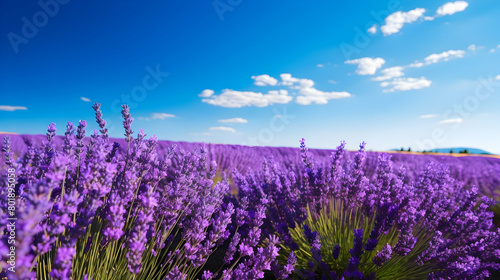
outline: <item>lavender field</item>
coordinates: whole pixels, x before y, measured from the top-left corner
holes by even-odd
[[[46,135],[4,135],[1,169],[2,229],[4,234],[0,243],[2,279],[164,279],[485,279],[500,268],[500,230],[493,223],[495,205],[500,187],[500,160],[492,157],[471,156],[461,157],[365,152],[367,144],[361,143],[358,151],[347,151],[343,141],[333,150],[309,150],[303,138],[296,148],[276,148],[161,141],[141,130],[136,133],[128,106],[124,105],[122,111],[125,139],[110,138],[98,103],[93,106],[100,131],[87,131],[87,121],[61,126],[49,124]]]

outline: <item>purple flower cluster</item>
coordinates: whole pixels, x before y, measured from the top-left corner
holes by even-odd
[[[303,234],[309,246],[299,250],[310,250],[310,258],[300,270],[294,270],[298,276],[313,279],[319,276],[335,279],[342,276],[357,279],[368,279],[376,277],[375,267],[383,266],[392,257],[402,258],[411,253],[416,255],[421,266],[431,265],[435,268],[429,277],[433,278],[474,277],[481,279],[499,268],[499,254],[500,231],[492,226],[493,213],[486,210],[492,204],[486,197],[478,210],[474,208],[478,188],[467,186],[451,177],[449,170],[445,165],[431,162],[426,165],[421,174],[415,177],[409,177],[404,166],[394,173],[391,158],[386,154],[379,155],[376,169],[371,179],[366,175],[364,163],[366,158],[365,143],[361,144],[359,150],[351,160],[345,157],[344,141],[332,155],[329,168],[314,161],[302,138],[300,142],[301,159],[303,164],[303,171],[296,173],[278,165],[272,158],[265,160],[261,174],[250,170],[246,176],[236,173],[235,182],[238,187],[240,199],[249,202],[249,209],[266,206],[270,219],[263,224],[263,231],[278,233],[283,240],[283,244],[293,252],[299,252],[297,246],[298,239],[290,234],[297,224],[304,227]],[[338,244],[328,248],[323,245],[324,237],[315,232],[304,222],[306,205],[314,217],[329,211],[328,205],[334,198],[341,201],[345,211],[358,211],[366,219],[373,219],[373,226],[364,238],[362,229],[354,229],[354,246],[349,250],[350,256],[346,264],[341,260],[335,265],[331,263],[339,259],[341,248]],[[438,236],[425,246],[428,250],[412,252],[419,237],[412,235],[416,232],[429,233],[447,231],[446,237]],[[379,240],[390,233],[399,237],[392,242],[380,244]],[[289,211],[289,203],[295,203],[294,212]],[[473,260],[473,264],[465,264]]]
[[[217,168],[216,162],[208,160],[207,150],[203,147],[190,153],[174,147],[161,156],[156,153],[157,139],[154,135],[147,140],[143,129],[133,138],[132,121],[128,106],[123,106],[122,112],[127,148],[125,152],[119,151],[119,143],[109,144],[108,130],[98,103],[93,105],[99,130],[95,130],[90,137],[86,137],[87,121],[80,121],[76,131],[72,123],[68,123],[60,146],[56,147],[56,127],[53,123],[49,125],[47,135],[40,149],[31,144],[22,157],[14,158],[9,137],[4,138],[3,150],[6,164],[10,167],[16,167],[17,183],[15,187],[17,196],[15,214],[18,219],[16,230],[16,272],[3,270],[0,275],[13,279],[43,278],[68,279],[78,277],[99,278],[102,272],[91,270],[84,260],[86,254],[108,255],[106,249],[124,251],[111,257],[124,257],[130,274],[139,274],[145,266],[149,273],[181,279],[200,271],[213,253],[221,248],[231,236],[232,253],[217,271],[204,270],[203,274],[206,279],[220,275],[246,275],[251,278],[261,277],[266,269],[277,268],[280,275],[288,275],[293,268],[294,263],[290,261],[287,265],[279,265],[276,260],[279,241],[275,236],[264,238],[261,228],[266,215],[265,198],[260,208],[250,208],[230,197],[228,180],[224,178],[214,184]],[[0,250],[5,257],[9,250],[9,240],[5,234],[0,241]],[[2,199],[7,198],[6,180],[2,180],[0,192]],[[161,264],[151,272],[151,266],[144,263],[145,258]],[[8,216],[8,209],[2,209],[0,217],[5,222]],[[2,268],[8,268],[6,261],[2,260]],[[48,261],[52,270],[46,272]],[[41,258],[44,266],[38,268]]]

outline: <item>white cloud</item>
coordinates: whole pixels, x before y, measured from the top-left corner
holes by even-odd
[[[175,115],[166,113],[152,113],[151,119],[155,120],[156,119],[165,120],[167,118],[172,118],[176,117]]]
[[[414,90],[425,88],[430,86],[432,82],[432,81],[427,80],[424,76],[419,78],[396,78],[393,80],[389,82],[382,82],[380,86],[385,87],[391,86],[391,87],[383,91],[384,92],[405,91]]]
[[[210,89],[206,89],[204,90],[197,96],[206,98],[212,96],[214,93],[214,91]]]
[[[210,127],[209,129],[212,131],[224,131],[234,133],[236,133],[236,130],[234,128],[228,127],[218,126],[220,127]]]
[[[448,61],[453,58],[463,58],[465,54],[465,51],[461,50],[450,50],[437,54],[432,54],[426,57],[423,62],[416,61],[416,62],[408,66],[412,67],[416,67],[418,68],[427,65],[433,64],[444,61]]]
[[[309,105],[313,103],[318,104],[327,104],[328,100],[335,99],[346,98],[351,97],[351,94],[345,91],[339,92],[334,91],[330,92],[321,91],[315,88],[314,87],[314,81],[309,79],[301,79],[293,77],[288,73],[284,73],[280,75],[282,80],[281,85],[286,85],[293,89],[298,89],[299,96],[296,97],[296,102],[301,105]]]
[[[154,120],[164,120],[168,118],[175,118],[176,116],[172,114],[162,113],[152,113],[150,117],[138,117],[139,120],[147,120],[145,121]]]
[[[208,98],[201,99],[203,100],[201,101],[215,106],[219,106],[229,108],[238,108],[248,106],[265,107],[276,103],[281,104],[286,104],[290,102],[294,97],[288,95],[288,91],[282,89],[278,90],[274,90],[268,91],[268,94],[262,94],[261,92],[243,91],[238,91],[230,89],[224,89],[221,94],[217,95],[213,95]]]
[[[23,110],[27,110],[27,107],[21,106],[14,106],[4,105],[0,105],[0,111],[10,111]]]
[[[474,44],[470,44],[472,45],[469,45],[467,49],[470,51],[475,51],[477,48],[478,47]]]
[[[255,80],[254,84],[258,86],[273,86],[277,85],[278,81],[278,80],[266,74],[262,74],[264,75],[252,76],[251,78]]]
[[[288,90],[284,89],[270,90],[265,94],[260,92],[246,91],[239,91],[231,89],[225,89],[219,94],[214,96],[213,91],[209,90],[208,94],[200,94],[201,97],[207,96],[207,98],[203,98],[202,102],[217,106],[229,108],[239,108],[247,106],[264,107],[275,104],[287,104],[293,100],[293,96],[289,95]],[[285,86],[292,90],[298,90],[298,95],[296,99],[297,103],[303,105],[309,105],[313,103],[318,104],[327,104],[329,100],[351,97],[350,93],[343,91],[339,92],[335,91],[320,91],[314,87],[314,81],[310,79],[300,78],[293,77],[290,73],[280,73],[281,82],[262,82],[268,85],[281,86]],[[261,81],[268,80],[267,77],[275,79],[266,75],[252,76],[252,79]],[[374,63],[386,62],[382,59],[376,58]],[[268,76],[264,78],[258,78],[258,77]],[[362,70],[365,71],[372,71],[370,70]],[[334,81],[328,81],[334,83]]]
[[[80,97],[81,100],[86,102],[90,102],[92,101],[88,98],[84,97]]]
[[[303,95],[297,97],[296,102],[301,105],[309,105],[313,103],[318,104],[327,104],[329,99],[335,99],[346,98],[351,97],[351,94],[345,91],[339,92],[331,91],[333,92],[326,92],[318,90],[312,87],[304,88],[298,92]]]
[[[443,5],[437,9],[436,14],[437,16],[452,15],[458,12],[462,12],[463,11],[467,8],[469,4],[465,1],[456,1],[454,2],[449,2]]]
[[[404,75],[403,71],[402,73],[403,67],[399,66],[395,66],[395,67],[386,68],[382,70],[381,69],[382,76],[379,76],[371,79],[374,81],[383,81],[388,80],[399,77],[404,76]]]
[[[462,50],[448,50],[450,51],[446,51],[439,54],[432,54],[425,58],[425,62],[429,64],[437,63],[441,61],[447,61],[453,58],[460,58],[464,57],[465,52]]]
[[[338,84],[338,82],[334,80],[328,80],[328,83],[333,84]]]
[[[463,119],[461,118],[455,118],[451,119],[448,119],[439,121],[439,124],[443,124],[458,123],[462,123],[463,121]]]
[[[385,62],[385,60],[379,57],[377,58],[364,57],[364,58],[357,59],[345,61],[346,64],[357,64],[358,66],[356,73],[360,75],[372,75],[376,73],[377,69],[381,68],[382,66]]]
[[[434,118],[440,116],[437,114],[425,114],[427,115],[422,115],[418,118],[425,119],[430,118]]]
[[[386,36],[397,33],[401,30],[405,23],[411,23],[416,21],[423,16],[426,10],[422,8],[418,8],[405,12],[399,11],[392,14],[385,18],[385,25],[381,26],[382,33]]]
[[[497,80],[500,80],[500,75],[498,75],[494,78]]]
[[[377,24],[376,26],[375,24],[371,26],[367,31],[372,34],[375,34],[377,31]]]
[[[326,65],[323,64],[317,64],[317,67],[322,68]]]
[[[279,84],[282,85],[287,86],[291,86],[295,83],[299,81],[300,79],[292,77],[292,75],[288,73],[284,73],[279,75],[282,80],[283,81]]]
[[[490,52],[493,53],[495,52],[495,49],[490,49]]]
[[[232,118],[230,119],[226,119],[218,120],[218,122],[223,123],[245,123],[249,122],[245,119],[241,118]]]
[[[303,79],[305,78],[300,79],[298,78],[292,77],[292,75],[288,73],[284,73],[280,75],[281,80],[283,81],[279,84],[281,85],[288,86],[292,89],[300,89],[306,87],[311,87],[314,85],[314,81],[310,79]]]

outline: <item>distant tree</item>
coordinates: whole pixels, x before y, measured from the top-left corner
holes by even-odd
[[[408,150],[408,152],[411,152],[411,147],[409,147]]]
[[[400,151],[404,151],[404,149],[405,148],[401,147]]]
[[[465,149],[463,152],[463,153],[468,154],[469,153],[468,149]]]
[[[453,152],[453,150],[449,150],[451,151],[448,153],[452,154]]]

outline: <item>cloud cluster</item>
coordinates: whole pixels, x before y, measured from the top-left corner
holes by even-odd
[[[432,54],[424,58],[424,62],[421,62],[417,61],[409,66],[412,67],[417,67],[417,68],[436,63],[449,61],[450,59],[457,58],[463,58],[465,55],[465,51],[461,50],[449,50],[438,54]]]
[[[217,95],[211,95],[210,98],[206,98],[202,99],[202,102],[216,106],[224,107],[229,108],[239,108],[247,106],[264,107],[275,104],[286,104],[290,102],[294,97],[288,95],[288,91],[283,89],[277,90],[270,90],[266,95],[260,92],[244,91],[238,91],[230,89],[224,89],[221,94]]]
[[[241,118],[232,118],[230,119],[224,119],[218,120],[218,122],[223,123],[245,123],[249,122],[245,119]]]
[[[356,73],[360,75],[373,75],[376,73],[377,69],[381,68],[382,66],[385,62],[385,60],[379,57],[375,58],[365,57],[357,59],[344,61],[347,64],[353,64],[357,65]]]
[[[387,89],[383,90],[383,92],[405,91],[414,90],[425,88],[430,86],[432,82],[428,80],[424,77],[416,78],[405,77],[401,78],[397,78],[392,80],[393,81],[386,82],[382,82],[381,85],[383,87],[390,87]]]
[[[197,96],[207,98],[213,95],[214,93],[214,91],[210,89],[206,89],[204,90]]]
[[[23,110],[27,110],[27,107],[21,106],[14,106],[4,105],[0,105],[0,111],[10,111]]]
[[[465,1],[456,1],[454,2],[449,2],[443,5],[437,9],[436,14],[438,16],[452,15],[458,12],[462,12],[463,11],[468,7],[468,3]]]
[[[426,10],[422,8],[418,8],[405,12],[399,11],[392,14],[385,18],[385,25],[381,26],[381,30],[384,36],[391,35],[400,32],[405,23],[412,23],[416,21],[423,16]]]
[[[154,120],[164,120],[168,118],[175,118],[176,116],[172,114],[164,113],[152,113],[150,117],[138,117],[139,120],[147,120],[145,121]]]
[[[251,78],[255,80],[254,84],[258,86],[273,86],[277,85],[278,81],[278,80],[266,74],[262,74],[264,75],[252,76]]]
[[[415,22],[420,19],[426,21],[431,21],[438,17],[449,15],[464,11],[468,7],[468,3],[465,1],[455,1],[446,3],[438,8],[434,16],[426,16],[424,15],[426,11],[424,8],[418,8],[411,10],[407,12],[402,11],[398,11],[391,14],[385,18],[385,23],[380,29],[385,37],[393,34],[399,33],[405,24],[409,24]],[[373,34],[376,32],[376,28],[377,27],[373,26],[367,31]]]
[[[314,81],[310,79],[301,79],[293,77],[290,73],[284,73],[279,76],[282,80],[281,84],[297,90],[299,94],[296,99],[296,103],[301,105],[320,104],[320,105],[327,104],[329,100],[334,99],[346,98],[351,97],[350,93],[344,91],[340,92],[333,91],[329,92],[319,90],[314,87]]]
[[[300,96],[297,97],[296,102],[301,105],[309,105],[313,103],[318,104],[327,104],[329,100],[334,99],[338,99],[351,97],[351,94],[345,91],[339,92],[334,91],[328,92],[321,91],[311,86],[312,87],[304,87],[299,90]]]
[[[402,77],[406,74],[402,71],[408,67],[419,68],[436,63],[445,62],[455,58],[463,58],[466,53],[464,50],[449,50],[441,53],[428,55],[423,61],[418,61],[418,60],[411,64],[406,66],[397,66],[386,68],[381,70],[381,75],[371,79],[374,81],[381,82],[381,87],[389,87],[383,91],[385,92],[405,91],[425,88],[430,86],[432,82],[423,77],[417,78],[410,78]],[[476,50],[478,48],[474,44],[473,47],[468,46],[470,51]]]
[[[86,97],[80,97],[81,100],[85,102],[91,102],[91,99],[90,99]]]
[[[404,74],[402,71],[404,68],[401,66],[396,66],[394,67],[386,68],[382,70],[381,69],[382,76],[379,76],[371,79],[374,81],[384,81],[399,77],[404,76]]]
[[[428,114],[424,115],[421,115],[419,118],[423,119],[432,118],[438,117],[440,115],[434,114]]]
[[[455,118],[451,119],[447,119],[439,121],[439,124],[445,124],[458,123],[462,123],[463,121],[463,119],[461,118]]]
[[[367,31],[371,34],[375,34],[377,31],[377,25],[375,24],[371,26]]]
[[[293,96],[289,95],[288,89],[269,90],[266,95],[260,92],[246,91],[240,91],[229,89],[224,89],[220,94],[215,95],[213,90],[206,89],[198,96],[203,97],[202,102],[216,106],[228,108],[239,108],[248,106],[263,107],[275,104],[287,104],[293,100]],[[350,93],[343,91],[339,92],[335,91],[321,91],[314,87],[314,80],[294,77],[289,73],[282,73],[280,76],[280,81],[266,74],[255,76],[251,76],[257,86],[278,86],[285,87],[297,93],[296,102],[301,105],[320,104],[327,104],[329,100],[334,99],[346,98],[351,97]]]

